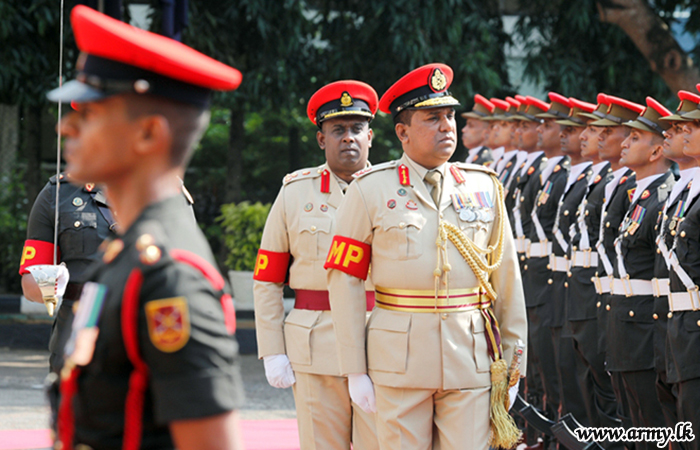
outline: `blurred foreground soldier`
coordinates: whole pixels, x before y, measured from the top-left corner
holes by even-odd
[[[475,164],[483,165],[489,167],[493,161],[493,157],[491,151],[486,145],[490,126],[490,122],[483,119],[492,115],[495,107],[494,104],[479,94],[475,94],[474,99],[475,103],[471,111],[460,114],[466,119],[466,125],[461,129],[462,137],[462,143],[468,151],[468,156],[465,162]]]
[[[664,132],[663,153],[666,158],[678,164],[680,176],[664,205],[662,216],[658,224],[657,249],[656,262],[653,281],[656,285],[654,312],[654,351],[655,367],[657,374],[656,391],[663,410],[666,426],[674,427],[678,421],[678,390],[675,384],[677,376],[666,349],[667,325],[669,309],[668,299],[670,258],[670,251],[673,247],[678,226],[687,210],[688,195],[697,172],[697,160],[683,153],[685,136],[682,125],[689,120],[682,117],[683,113],[695,110],[700,102],[700,96],[687,91],[678,91],[680,102],[676,113],[659,119],[670,126]],[[678,444],[684,449],[684,443]]]
[[[325,151],[327,162],[321,166],[299,170],[288,175],[267,219],[258,256],[254,278],[256,328],[259,356],[264,359],[266,376],[272,386],[280,388],[294,387],[299,432],[302,449],[326,449],[349,450],[351,441],[356,449],[377,449],[374,414],[366,413],[352,403],[349,395],[347,378],[340,374],[326,281],[326,274],[323,266],[334,232],[336,211],[355,172],[365,168],[372,139],[372,131],[369,124],[377,110],[378,99],[373,87],[358,81],[336,81],[320,89],[309,100],[307,112],[310,120],[319,127],[317,139],[320,148]],[[283,286],[288,274],[290,286],[296,291],[295,306],[284,321]],[[374,305],[374,293],[371,287],[367,291],[366,311],[371,311]]]
[[[337,215],[335,235],[326,263],[333,320],[337,336],[341,372],[348,375],[351,398],[366,411],[377,410],[377,432],[381,450],[439,448],[443,450],[486,449],[489,444],[489,409],[495,414],[492,424],[501,419],[509,421],[506,372],[517,340],[526,341],[526,318],[520,277],[511,231],[505,215],[502,189],[493,172],[480,166],[448,163],[458,140],[453,106],[460,104],[448,91],[454,72],[444,64],[428,64],[412,71],[391,86],[380,101],[380,110],[392,114],[404,152],[401,159],[372,167],[357,177],[350,186]],[[377,304],[365,328],[365,280],[369,274],[369,259]],[[520,435],[512,422],[509,436],[495,436],[495,445],[513,446]],[[510,401],[514,401],[519,375],[513,374]],[[520,371],[525,372],[524,353]]]
[[[81,53],[77,79],[47,94],[50,100],[79,103],[79,110],[69,113],[60,121],[60,131],[65,140],[66,169],[75,181],[103,183],[120,226],[120,237],[106,242],[97,253],[99,260],[83,288],[62,374],[62,401],[59,413],[59,444],[62,449],[230,449],[241,448],[236,408],[240,405],[242,394],[235,337],[235,313],[223,279],[215,268],[213,255],[180,195],[183,171],[208,122],[208,100],[211,90],[233,90],[241,83],[241,73],[171,39],[140,30],[82,6],[74,7],[71,17],[76,41]]]
[[[697,450],[700,446],[700,361],[697,350],[700,346],[700,299],[698,295],[700,282],[700,195],[700,182],[694,180],[684,206],[685,212],[677,221],[675,240],[670,252],[670,284],[668,324],[668,331],[666,346],[669,381],[675,383],[678,389],[678,420],[682,422],[690,422],[695,439],[686,443],[686,448]],[[684,154],[700,162],[700,107],[680,115],[685,119],[691,119],[683,125],[684,134]]]
[[[610,310],[607,326],[608,347],[606,360],[608,371],[621,372],[629,404],[632,422],[635,427],[661,427],[665,424],[661,406],[655,388],[657,375],[654,369],[654,294],[658,289],[653,282],[655,268],[657,225],[663,206],[675,183],[669,161],[663,156],[663,131],[670,126],[659,118],[671,115],[668,110],[651,97],[647,97],[647,107],[637,119],[622,124],[633,129],[623,142],[620,163],[636,172],[637,184],[629,208],[623,220],[615,244],[616,255],[615,276],[611,287]],[[636,448],[649,448],[656,447],[655,443],[640,442],[635,444]]]

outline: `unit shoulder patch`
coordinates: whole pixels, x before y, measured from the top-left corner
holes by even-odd
[[[398,159],[393,161],[390,161],[383,163],[378,164],[361,170],[353,174],[353,178],[357,179],[366,176],[367,174],[374,173],[384,170],[396,167],[399,163]]]
[[[145,304],[145,308],[150,341],[159,350],[166,353],[171,353],[181,349],[188,342],[190,335],[190,327],[189,312],[187,302],[184,297],[177,297],[172,298],[150,301]]]
[[[301,169],[297,170],[286,175],[283,179],[283,185],[285,185],[295,181],[298,181],[304,179],[311,179],[315,178],[320,177],[324,169],[323,165],[317,167]]]

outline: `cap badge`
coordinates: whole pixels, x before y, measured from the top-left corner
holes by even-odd
[[[348,92],[343,92],[340,99],[341,106],[346,107],[354,106],[353,105],[353,100],[351,96],[350,96]]]
[[[443,90],[447,87],[447,79],[443,72],[439,68],[435,68],[435,69],[431,75],[429,85],[431,89],[435,92],[439,92]]]

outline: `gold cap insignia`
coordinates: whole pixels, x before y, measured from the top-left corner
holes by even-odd
[[[447,85],[447,80],[443,72],[437,67],[433,72],[430,79],[430,86],[433,91],[437,92],[441,91],[445,89]]]
[[[343,92],[340,99],[341,106],[345,107],[349,107],[353,105],[353,100],[351,96],[350,96],[348,92]]]

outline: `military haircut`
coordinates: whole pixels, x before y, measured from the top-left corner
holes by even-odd
[[[395,125],[399,123],[410,126],[412,118],[416,110],[417,109],[413,109],[409,108],[405,109],[396,115],[394,117],[394,123]]]
[[[210,113],[208,108],[181,102],[154,95],[125,94],[127,115],[132,120],[148,115],[161,115],[168,121],[172,135],[171,156],[171,162],[173,166],[185,166],[191,158],[197,144],[206,130],[209,123]]]

